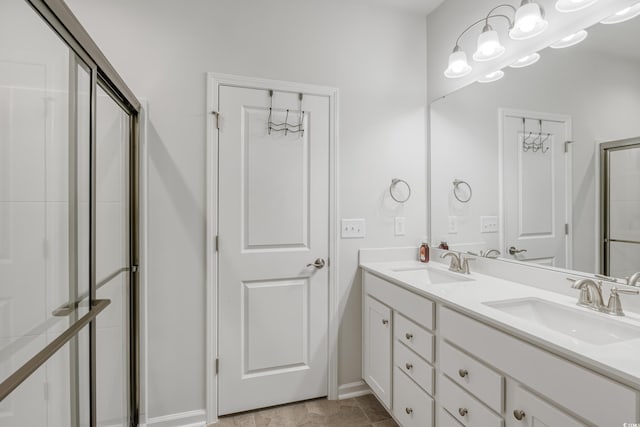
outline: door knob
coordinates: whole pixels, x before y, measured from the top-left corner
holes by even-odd
[[[321,269],[325,266],[325,262],[324,259],[320,258],[317,258],[313,263],[307,264],[306,268],[307,267],[313,267],[317,269]]]
[[[512,246],[508,249],[508,253],[513,256],[514,255],[525,252],[527,252],[527,250],[525,249],[518,249],[513,246]]]

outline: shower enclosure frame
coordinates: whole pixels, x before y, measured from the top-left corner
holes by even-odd
[[[610,171],[609,164],[609,153],[613,151],[623,150],[635,147],[640,147],[640,138],[636,137],[632,138],[607,142],[598,144],[599,158],[599,167],[600,171],[599,178],[600,185],[599,192],[599,212],[600,219],[599,223],[598,248],[598,261],[599,265],[597,270],[604,275],[610,275],[610,241],[621,241],[610,238],[609,204],[609,175]]]
[[[74,323],[63,333],[16,371],[0,386],[0,396],[8,395],[61,348],[88,325],[89,329],[89,420],[91,427],[97,426],[96,382],[96,316],[109,304],[108,300],[97,300],[96,293],[98,286],[96,276],[96,119],[97,90],[99,86],[118,104],[129,117],[129,259],[128,266],[122,269],[129,273],[129,376],[128,422],[130,426],[138,426],[140,401],[139,324],[139,123],[141,104],[64,2],[60,0],[25,0],[66,44],[72,52],[71,62],[82,62],[90,73],[90,184],[89,279],[89,300],[90,312],[78,319],[73,317]],[[72,402],[72,419],[77,419],[73,413],[77,411],[77,402]],[[75,96],[76,86],[72,84],[70,96]],[[70,78],[74,78],[74,71],[70,71]]]

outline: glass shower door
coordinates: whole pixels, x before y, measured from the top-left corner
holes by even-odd
[[[606,274],[617,277],[628,277],[640,270],[640,141],[628,141],[608,149],[607,180],[607,207],[606,211],[607,225],[606,230],[608,234],[605,239],[607,243],[605,264],[607,269]]]

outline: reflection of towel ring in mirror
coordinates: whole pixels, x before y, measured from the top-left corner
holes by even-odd
[[[472,189],[469,183],[465,181],[456,179],[453,182],[454,187],[453,192],[454,196],[458,201],[462,203],[466,203],[470,201],[472,197]],[[469,193],[467,198],[460,198],[457,193],[458,189],[460,185],[465,185],[468,189],[468,193]]]
[[[393,178],[391,184],[389,188],[389,192],[393,200],[399,203],[404,203],[408,201],[411,196],[411,187],[404,179]],[[405,186],[407,193],[405,197],[402,193],[398,194],[394,194],[394,191],[399,184]]]

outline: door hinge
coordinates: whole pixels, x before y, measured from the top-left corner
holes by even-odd
[[[214,240],[215,250],[217,253],[219,250],[219,237],[220,236],[216,235]]]
[[[216,118],[216,129],[220,130],[220,112],[216,111],[212,111],[212,114],[214,114]]]
[[[219,372],[219,358],[216,358],[215,363],[215,374],[217,375]]]
[[[569,145],[573,143],[573,141],[565,141],[564,144],[564,152],[567,153],[568,153],[569,149]]]
[[[131,272],[134,273],[138,272],[139,266],[137,265],[132,265],[131,268]]]
[[[569,235],[569,224],[567,223],[565,223],[565,235]]]

